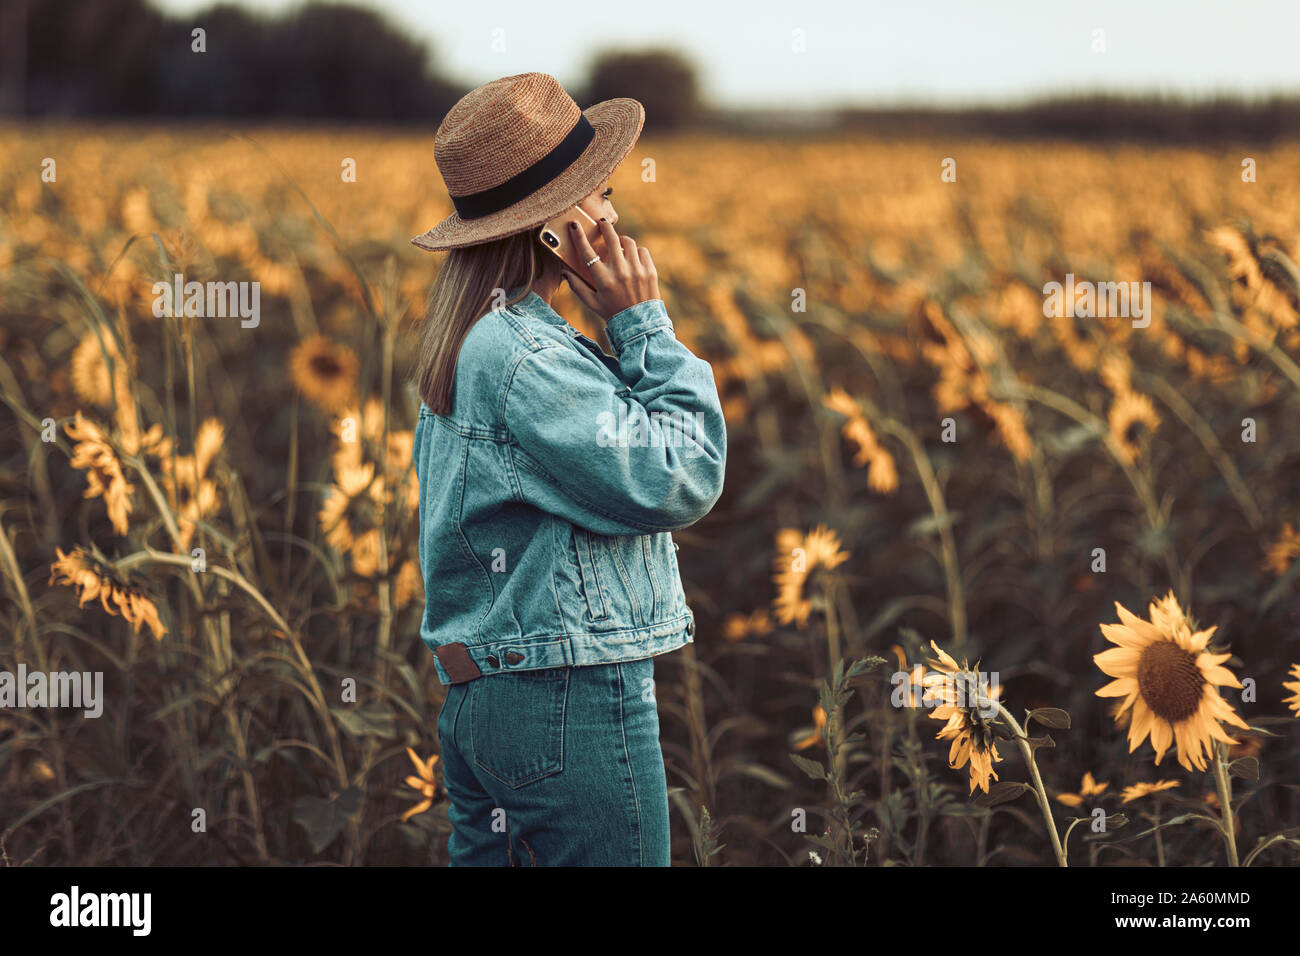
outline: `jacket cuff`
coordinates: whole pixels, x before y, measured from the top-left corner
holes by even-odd
[[[606,323],[605,330],[611,346],[617,352],[621,352],[626,344],[641,336],[660,329],[665,329],[671,332],[674,328],[662,299],[657,298],[642,301],[623,310],[611,317]]]

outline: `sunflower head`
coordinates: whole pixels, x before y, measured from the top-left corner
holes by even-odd
[[[1160,424],[1160,419],[1149,397],[1133,391],[1125,391],[1118,396],[1112,405],[1109,414],[1110,436],[1126,461],[1130,463],[1135,461]]]
[[[1264,566],[1273,573],[1275,577],[1281,577],[1296,559],[1300,557],[1300,532],[1297,532],[1292,522],[1287,522],[1283,527],[1277,540],[1269,546]]]
[[[970,668],[964,658],[960,665],[932,640],[931,645],[938,657],[929,661],[934,670],[923,677],[927,703],[938,702],[930,714],[931,718],[947,722],[936,734],[937,739],[950,739],[949,766],[954,769],[969,766],[971,794],[977,785],[987,794],[989,779],[998,779],[992,765],[1002,760],[996,749],[995,719],[998,711],[994,704],[1002,689],[997,685],[989,687],[987,679],[980,675],[978,661],[975,668]]]
[[[1288,707],[1292,709],[1296,717],[1300,717],[1300,664],[1293,664],[1288,674],[1296,680],[1283,682],[1283,688],[1294,692],[1292,696],[1285,699],[1284,702]]]
[[[417,771],[417,775],[409,775],[406,779],[406,784],[416,790],[423,799],[404,812],[401,819],[404,823],[413,816],[428,810],[432,805],[438,789],[434,775],[434,768],[439,758],[436,754],[422,760],[412,748],[408,746],[406,751]]]
[[[1179,787],[1179,781],[1167,780],[1154,782],[1143,782],[1124,788],[1121,795],[1123,803],[1128,803],[1151,794]]]
[[[842,550],[836,533],[821,524],[804,535],[794,529],[786,528],[779,531],[773,556],[774,582],[777,592],[773,607],[776,618],[782,624],[796,623],[799,628],[805,628],[812,609],[812,600],[806,596],[807,583],[816,570],[831,571],[849,558],[849,553]]]
[[[359,366],[359,360],[352,350],[317,333],[307,338],[292,350],[289,359],[289,371],[291,379],[304,396],[327,412],[340,412],[356,401]]]
[[[1134,751],[1149,734],[1158,765],[1171,744],[1176,743],[1179,763],[1189,770],[1207,769],[1206,756],[1216,740],[1229,744],[1238,743],[1224,732],[1220,720],[1247,729],[1247,725],[1220,694],[1217,686],[1243,686],[1223,664],[1232,655],[1211,653],[1205,648],[1216,627],[1198,631],[1171,593],[1149,605],[1149,620],[1143,620],[1116,603],[1120,624],[1101,624],[1102,635],[1117,646],[1093,656],[1100,670],[1115,679],[1097,691],[1097,696],[1123,698],[1116,719],[1128,712],[1130,753]]]
[[[1089,798],[1102,795],[1108,788],[1110,783],[1106,782],[1098,783],[1090,772],[1085,772],[1082,779],[1080,789],[1077,793],[1062,793],[1057,795],[1057,800],[1064,805],[1077,808],[1083,805]]]
[[[79,607],[98,598],[103,609],[111,615],[121,615],[138,634],[146,624],[159,641],[166,633],[166,628],[161,622],[156,606],[143,590],[134,584],[129,574],[122,572],[95,549],[89,550],[76,546],[68,555],[56,548],[57,560],[51,564],[50,584],[66,584],[77,590]]]

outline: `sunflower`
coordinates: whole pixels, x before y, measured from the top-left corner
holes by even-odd
[[[1033,448],[1023,412],[1013,405],[989,400],[980,403],[981,408],[993,421],[1004,444],[1018,461],[1029,461]]]
[[[1112,404],[1109,414],[1110,435],[1119,448],[1122,455],[1128,463],[1132,463],[1140,452],[1139,441],[1142,436],[1139,426],[1145,426],[1149,433],[1153,433],[1159,426],[1160,420],[1150,399],[1138,392],[1127,391],[1120,394]]]
[[[805,627],[812,609],[812,601],[804,596],[805,585],[809,576],[816,568],[833,569],[849,558],[849,553],[841,550],[837,534],[823,525],[819,525],[804,536],[794,529],[786,528],[778,532],[773,560],[774,574],[777,596],[773,603],[776,619],[783,624],[796,623],[801,630]]]
[[[1296,717],[1300,717],[1300,664],[1293,664],[1288,675],[1297,679],[1295,681],[1283,682],[1283,687],[1294,692],[1293,696],[1284,699],[1284,703],[1294,711]]]
[[[77,589],[79,607],[98,597],[105,611],[111,615],[118,614],[131,624],[136,633],[140,633],[142,625],[148,625],[157,640],[161,640],[167,631],[160,621],[156,606],[143,592],[126,581],[112,565],[78,546],[67,556],[56,547],[57,560],[51,564],[50,584],[67,584]]]
[[[1150,733],[1157,767],[1172,742],[1177,744],[1178,762],[1187,769],[1207,770],[1204,751],[1211,751],[1213,739],[1235,745],[1219,724],[1220,719],[1243,728],[1248,727],[1216,690],[1218,685],[1243,686],[1222,664],[1232,655],[1208,653],[1205,646],[1216,628],[1195,631],[1170,591],[1166,597],[1149,605],[1150,622],[1137,617],[1116,602],[1121,624],[1100,624],[1101,632],[1117,646],[1093,656],[1100,670],[1116,679],[1095,692],[1098,697],[1124,697],[1120,713],[1132,708],[1128,737],[1132,753]]]
[[[1296,530],[1291,522],[1287,522],[1284,526],[1278,540],[1270,545],[1264,566],[1277,577],[1281,577],[1300,554],[1300,534]]]
[[[1154,793],[1171,789],[1180,786],[1179,781],[1166,780],[1152,783],[1146,782],[1137,784],[1124,788],[1121,795],[1123,803],[1128,803],[1140,798]]]
[[[170,440],[160,439],[153,445],[153,453],[160,459],[163,485],[171,499],[178,502],[176,511],[180,551],[187,550],[201,518],[212,515],[220,507],[220,496],[216,483],[207,477],[209,468],[225,442],[225,428],[218,418],[207,418],[199,428],[193,455],[175,455]]]
[[[402,564],[396,576],[394,587],[394,602],[397,608],[401,608],[413,602],[422,589],[422,579],[419,569],[414,561],[407,560]]]
[[[906,657],[902,645],[894,644],[890,649],[895,655],[898,661],[897,674],[904,675],[898,689],[902,694],[903,701],[901,706],[912,708],[918,708],[925,705],[924,682],[924,667],[918,663],[909,670],[907,666]]]
[[[771,633],[773,629],[771,618],[767,608],[761,607],[754,610],[747,615],[742,612],[731,613],[724,619],[723,626],[724,638],[733,643],[741,641],[750,636],[763,636]]]
[[[898,481],[897,469],[893,457],[878,441],[875,434],[856,401],[842,388],[837,387],[823,398],[823,406],[844,416],[846,420],[841,429],[842,435],[856,447],[854,465],[859,467],[868,463],[868,487],[875,492],[887,494],[897,491]]]
[[[1057,795],[1057,800],[1064,805],[1077,808],[1081,806],[1091,797],[1100,795],[1108,789],[1109,783],[1105,782],[1097,783],[1090,772],[1084,772],[1079,793],[1062,793]]]
[[[1132,391],[1131,380],[1131,360],[1121,353],[1110,352],[1101,359],[1098,370],[1101,378],[1106,386],[1117,398]]]
[[[933,671],[923,677],[927,702],[939,701],[930,716],[934,719],[948,721],[937,733],[936,739],[950,739],[949,768],[958,769],[969,764],[971,794],[977,785],[987,794],[989,790],[989,778],[999,779],[991,764],[1003,761],[996,749],[992,721],[982,713],[983,708],[966,703],[966,694],[977,689],[992,702],[1001,695],[1000,685],[989,686],[979,675],[979,661],[972,671],[963,658],[961,666],[932,640],[931,645],[939,659],[930,661]]]
[[[83,335],[70,359],[71,381],[74,391],[82,401],[106,408],[112,404],[115,391],[120,393],[125,390],[129,377],[128,369],[117,347],[115,339],[107,332],[98,334],[92,330]],[[105,352],[113,364],[114,372],[111,380]]]
[[[338,414],[330,427],[337,441],[333,459],[333,467],[336,474],[342,474],[351,469],[360,468],[365,458],[378,459],[383,436],[384,412],[382,403],[372,395],[362,407],[350,405]],[[410,430],[389,430],[385,449],[385,474],[386,500],[400,502],[406,512],[412,514],[418,509],[419,483],[411,468],[413,461],[414,432]]]
[[[408,746],[407,753],[417,769],[418,775],[411,775],[406,778],[405,782],[419,792],[423,799],[407,810],[401,817],[402,822],[406,822],[410,817],[428,810],[432,805],[436,792],[436,783],[433,772],[434,767],[439,759],[438,755],[432,755],[426,760],[421,760],[412,748]]]
[[[292,350],[289,360],[289,372],[294,385],[310,400],[329,413],[340,412],[356,401],[359,361],[353,350],[318,334],[307,338]]]
[[[375,476],[375,464],[368,462],[361,466],[336,469],[336,484],[330,486],[317,517],[327,541],[337,552],[348,554],[354,571],[363,577],[373,577],[379,570],[380,539],[379,526],[383,519],[387,497],[384,478]]]
[[[825,727],[827,718],[824,709],[819,704],[813,710],[814,730],[794,744],[794,750],[805,750],[822,742],[821,729]]]
[[[111,523],[118,535],[126,535],[128,528],[128,515],[132,512],[134,487],[126,480],[121,463],[114,449],[102,432],[93,422],[83,418],[78,409],[71,425],[65,425],[66,434],[75,441],[71,466],[86,471],[87,485],[83,498],[103,497]]]

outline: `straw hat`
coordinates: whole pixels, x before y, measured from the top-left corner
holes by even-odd
[[[424,250],[439,251],[480,243],[536,227],[571,207],[595,189],[629,153],[644,126],[644,107],[635,99],[623,97],[609,99],[582,110],[552,75],[534,72],[508,76],[483,84],[460,99],[441,122],[435,137],[434,158],[457,211],[410,242]]]

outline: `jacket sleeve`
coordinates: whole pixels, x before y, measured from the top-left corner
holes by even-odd
[[[722,493],[726,451],[726,427],[711,367],[678,341],[662,299],[649,299],[611,316],[605,328],[620,369],[620,383],[609,369],[563,345],[549,345],[523,355],[515,364],[504,389],[503,420],[513,439],[511,450],[516,496],[598,534],[637,534],[676,530],[691,525],[707,514]]]

